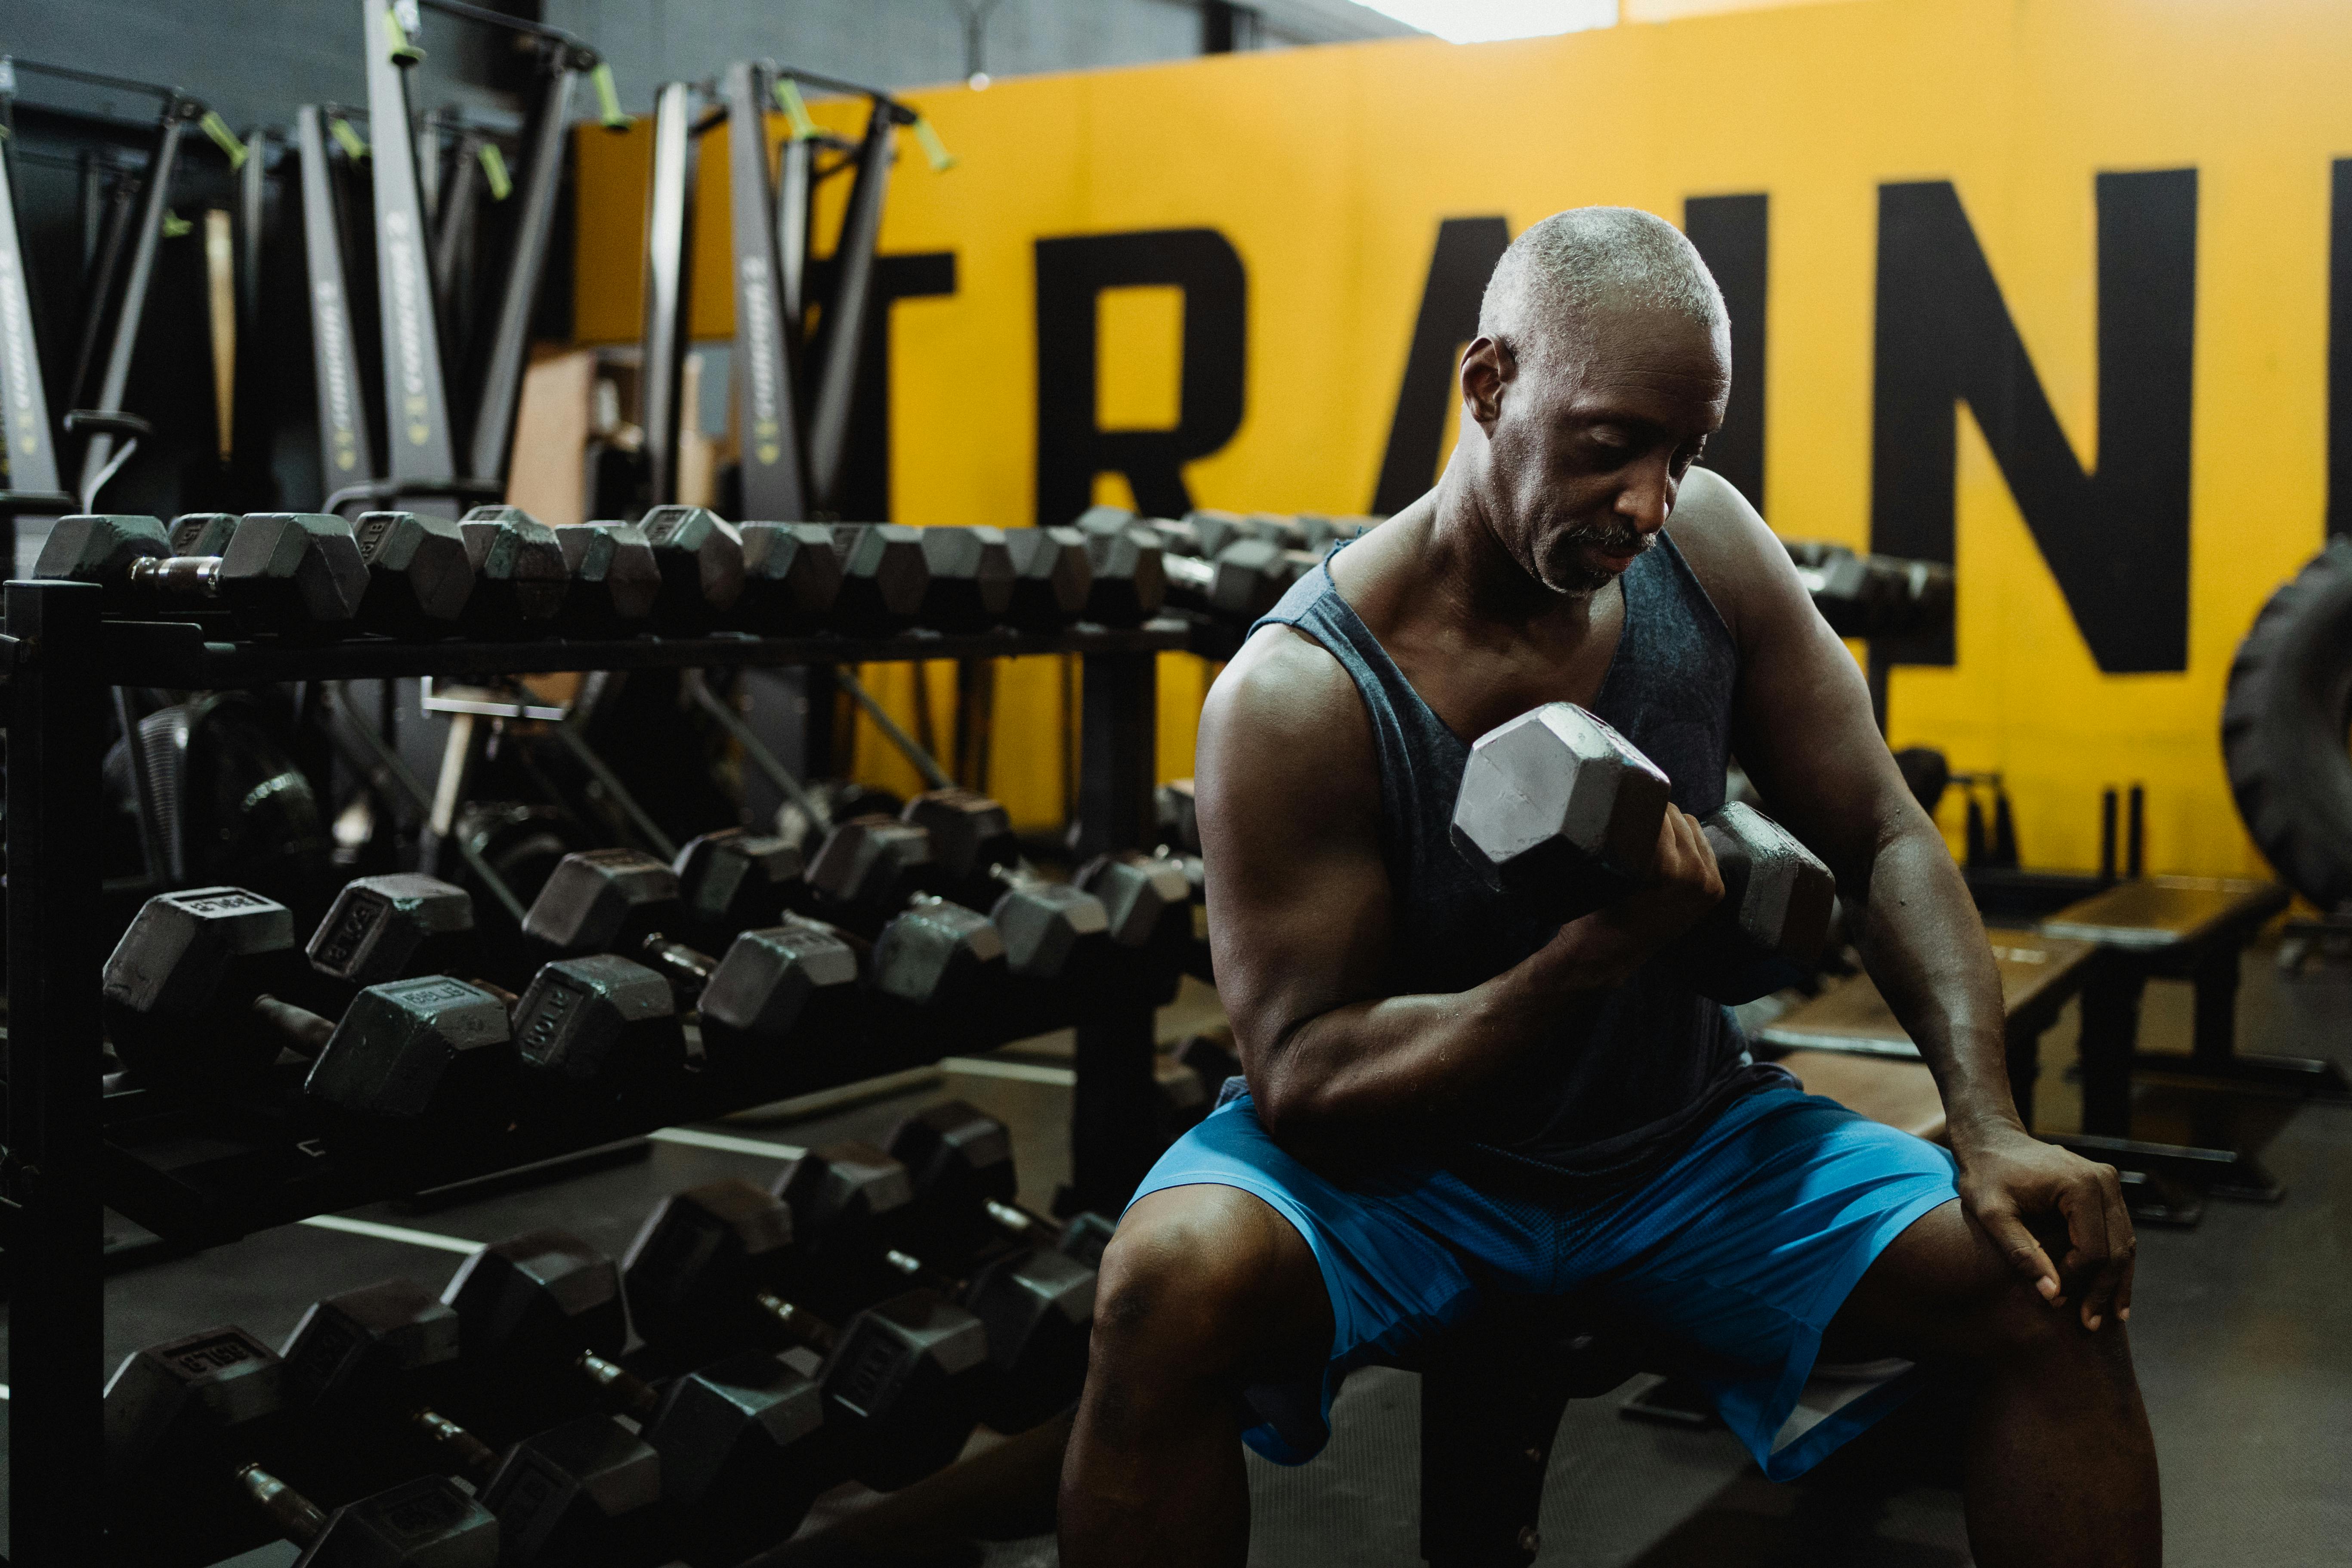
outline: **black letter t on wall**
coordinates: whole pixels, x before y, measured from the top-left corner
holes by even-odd
[[[1042,526],[1066,524],[1091,505],[1095,475],[1110,470],[1124,474],[1140,509],[1151,515],[1179,517],[1192,506],[1181,465],[1216,450],[1229,440],[1241,422],[1244,405],[1246,286],[1242,262],[1227,239],[1213,229],[1176,229],[1041,240],[1035,246],[1038,404],[1035,521]],[[1176,286],[1184,292],[1179,417],[1172,429],[1105,431],[1097,426],[1097,296],[1108,288]]]

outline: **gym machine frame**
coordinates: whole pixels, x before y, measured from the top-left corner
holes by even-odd
[[[372,144],[374,239],[387,432],[383,477],[352,477],[375,462],[367,447],[339,237],[327,214],[327,152],[321,128],[331,106],[308,105],[298,111],[299,153],[305,194],[305,254],[310,286],[323,464],[333,488],[320,510],[340,514],[407,500],[457,507],[502,497],[529,348],[529,325],[551,245],[573,96],[583,77],[596,84],[606,125],[626,124],[612,97],[608,68],[592,46],[564,30],[454,0],[417,0],[425,8],[529,38],[540,51],[538,93],[525,127],[515,237],[467,408],[452,408],[451,367],[443,363],[439,243],[427,205],[404,72],[415,53],[393,0],[360,0]]]
[[[53,518],[88,508],[150,429],[146,421],[122,411],[127,384],[185,133],[197,126],[228,150],[238,145],[205,102],[173,87],[11,57],[0,57],[0,130],[8,132],[0,150],[0,422],[5,422],[10,488],[0,491],[0,559],[14,572],[16,521],[19,517]],[[13,130],[17,71],[155,98],[161,105],[144,168],[121,171],[116,198],[89,280],[73,374],[65,390],[68,409],[60,421],[68,437],[86,437],[79,479],[70,493],[64,489],[56,431],[51,426],[14,191],[13,163],[20,154]]]
[[[13,1561],[20,1568],[82,1568],[103,1561],[101,1406],[88,1379],[102,1366],[104,1314],[101,1206],[147,1167],[110,1142],[100,1072],[100,867],[90,847],[100,836],[107,686],[232,688],[275,681],[610,669],[821,666],[919,659],[1078,654],[1085,668],[1077,847],[1080,856],[1151,844],[1158,653],[1182,646],[1182,630],[1165,622],[1131,629],[1084,627],[1052,636],[910,634],[893,637],[709,638],[418,644],[365,641],[304,647],[210,641],[192,624],[102,622],[100,589],[78,583],[9,581],[0,671],[5,677],[8,994],[6,1150],[0,1172],[0,1232],[12,1273],[10,1447]],[[1139,1002],[1077,1026],[1071,1184],[1075,1205],[1117,1211],[1153,1159],[1153,1010]],[[254,1184],[243,1224],[198,1244],[399,1194],[350,1183],[289,1181],[273,1170]],[[509,1161],[445,1177],[465,1180],[518,1167]],[[190,1141],[218,1132],[191,1125]]]

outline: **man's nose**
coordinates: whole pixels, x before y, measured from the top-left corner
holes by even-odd
[[[1668,461],[1663,457],[1643,460],[1631,468],[1617,498],[1614,510],[1630,521],[1643,535],[1654,533],[1665,527],[1677,490]]]

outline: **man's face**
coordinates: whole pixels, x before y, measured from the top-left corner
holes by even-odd
[[[1490,448],[1482,495],[1497,539],[1522,567],[1557,593],[1591,593],[1607,584],[1653,543],[1667,521],[1680,482],[1723,417],[1731,378],[1727,341],[1672,311],[1621,308],[1594,317],[1584,353],[1570,345],[1512,363],[1507,351],[1488,339],[1473,345],[1463,380]],[[1476,363],[1483,349],[1496,369],[1484,373]]]

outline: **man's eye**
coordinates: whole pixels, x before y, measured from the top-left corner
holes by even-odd
[[[1590,438],[1595,445],[1612,451],[1624,450],[1630,447],[1631,442],[1626,433],[1621,429],[1612,426],[1597,426],[1589,431]]]

